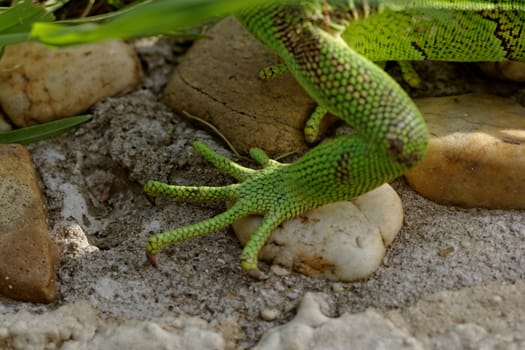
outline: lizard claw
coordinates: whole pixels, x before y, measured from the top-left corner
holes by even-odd
[[[259,280],[264,280],[268,278],[270,276],[268,276],[263,272],[257,268],[252,268],[254,269],[249,269],[245,270],[248,275],[253,278]]]
[[[157,261],[156,254],[150,253],[152,252],[147,251],[146,254],[147,259],[150,265],[156,268],[158,267]]]

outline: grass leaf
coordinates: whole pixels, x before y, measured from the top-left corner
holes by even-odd
[[[32,4],[31,0],[26,0],[15,5],[0,12],[0,56],[4,46],[21,42],[28,40],[30,31],[34,22],[38,21],[42,22],[51,21],[54,19],[53,15],[47,12],[43,7]]]
[[[82,123],[86,122],[91,119],[91,115],[81,115],[57,120],[50,122],[5,132],[0,132],[0,144],[10,144],[14,143],[23,144],[27,144],[51,138],[59,135]]]
[[[264,3],[269,0],[150,0],[133,5],[122,10],[121,14],[106,22],[98,25],[92,24],[83,24],[79,26],[69,26],[60,22],[50,23],[35,23],[31,32],[31,38],[35,39],[50,45],[60,46],[98,41],[114,38],[126,39],[135,37],[164,34],[168,34],[203,24],[217,18],[232,14],[255,5]],[[292,2],[295,0],[283,0],[283,2]]]

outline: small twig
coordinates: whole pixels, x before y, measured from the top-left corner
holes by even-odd
[[[274,160],[278,161],[289,156],[299,153],[296,151],[289,151],[291,152],[287,152],[277,156],[273,158]]]
[[[210,128],[212,132],[216,133],[227,145],[235,155],[237,157],[240,159],[249,159],[249,158],[241,156],[239,152],[235,148],[229,140],[212,124],[199,117],[195,116],[191,114],[186,111],[182,111],[183,114],[190,119],[195,120],[201,123]],[[277,156],[272,160],[280,161],[279,160],[298,153],[295,151],[291,151]]]
[[[231,150],[238,158],[242,158],[240,154],[239,153],[228,139],[212,124],[208,122],[203,119],[198,117],[191,114],[186,111],[182,111],[183,114],[190,119],[195,120],[205,125],[209,128],[210,128],[212,132],[216,133],[227,145]]]
[[[80,16],[80,18],[84,18],[88,16],[94,4],[95,0],[88,0],[88,3],[86,7]]]

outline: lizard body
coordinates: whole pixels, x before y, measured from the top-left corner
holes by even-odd
[[[198,187],[176,186],[150,181],[144,187],[149,195],[168,194],[178,198],[196,200],[236,200],[231,208],[211,219],[154,235],[148,240],[147,249],[150,262],[156,264],[156,253],[170,244],[219,229],[248,214],[256,213],[264,215],[263,221],[244,248],[241,257],[241,265],[253,276],[261,279],[263,275],[257,267],[257,255],[274,228],[284,221],[316,207],[332,202],[351,199],[401,175],[420,161],[426,152],[428,131],[422,116],[410,98],[400,86],[371,60],[409,60],[436,59],[484,61],[525,60],[524,38],[525,6],[521,1],[457,1],[425,0],[360,1],[312,0],[293,5],[285,5],[275,2],[239,13],[238,18],[253,35],[280,56],[287,68],[319,105],[315,119],[310,125],[314,133],[323,113],[330,112],[355,128],[356,133],[325,141],[305,154],[294,163],[285,165],[269,159],[261,150],[252,150],[251,156],[264,167],[260,170],[245,168],[213,152],[201,143],[194,143],[195,149],[215,165],[234,176],[240,183],[222,187]]]

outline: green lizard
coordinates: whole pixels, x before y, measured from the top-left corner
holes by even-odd
[[[259,149],[252,150],[251,155],[263,167],[260,171],[243,167],[215,153],[200,142],[194,143],[194,148],[217,167],[231,174],[239,183],[221,187],[197,187],[175,186],[149,180],[144,191],[153,196],[163,194],[190,200],[228,200],[236,202],[227,211],[207,220],[154,235],[146,243],[149,262],[156,266],[156,254],[166,246],[219,229],[248,214],[256,213],[264,216],[262,222],[241,253],[241,264],[252,277],[261,278],[265,275],[257,268],[258,253],[272,232],[279,224],[308,210],[332,202],[351,199],[401,175],[420,161],[426,153],[428,137],[427,127],[418,109],[400,86],[372,61],[430,59],[456,61],[480,61],[525,60],[525,1],[498,1],[402,0],[365,1],[312,0],[293,5],[283,5],[276,2],[241,13],[237,17],[254,36],[280,56],[284,63],[272,70],[279,74],[285,66],[319,105],[305,127],[307,139],[315,139],[321,118],[327,111],[353,126],[356,133],[325,141],[291,164],[282,164],[270,159]]]

